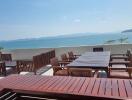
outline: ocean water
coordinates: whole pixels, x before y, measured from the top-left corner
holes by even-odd
[[[106,44],[106,41],[112,40],[116,40],[113,42],[107,44],[109,44],[120,43],[119,39],[124,38],[129,38],[124,42],[131,43],[132,43],[132,33],[128,32],[130,33],[114,33],[104,34],[88,35],[81,35],[81,32],[79,36],[73,35],[65,36],[51,37],[47,37],[35,39],[30,39],[20,40],[6,41],[2,41],[0,42],[0,46],[4,48],[5,49],[13,49],[30,48],[53,48],[69,46],[74,46],[91,45],[95,45]]]

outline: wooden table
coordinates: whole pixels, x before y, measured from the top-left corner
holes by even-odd
[[[70,68],[90,68],[94,69],[105,70],[107,73],[108,76],[108,69],[110,58],[110,52],[108,51],[104,51],[106,52],[87,52],[85,53],[81,56],[66,66],[68,66]]]
[[[13,92],[15,92],[21,95],[39,96],[43,97],[67,99],[65,98],[75,100],[80,100],[80,97],[82,100],[89,99],[94,99],[92,100],[99,99],[109,100],[114,99],[132,99],[132,80],[124,79],[116,79],[98,78],[79,77],[57,76],[48,76],[30,75],[12,75],[0,80],[0,86],[2,86],[4,88],[9,89]]]

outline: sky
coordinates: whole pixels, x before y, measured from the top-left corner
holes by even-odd
[[[116,32],[132,28],[132,0],[0,0],[0,40],[11,40],[29,38],[34,38],[50,36],[54,36],[66,34],[80,33],[87,32],[99,33]]]

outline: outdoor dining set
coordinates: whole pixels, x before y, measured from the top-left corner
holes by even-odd
[[[9,56],[8,57],[4,57],[1,53],[0,73],[6,76],[5,78],[0,79],[0,96],[1,94],[0,100],[6,100],[4,99],[11,100],[29,100],[44,99],[48,98],[60,100],[64,99],[67,100],[79,100],[81,99],[86,100],[86,99],[93,100],[97,99],[98,100],[117,100],[132,99],[132,75],[131,77],[132,71],[132,58],[131,51],[127,50],[125,54],[113,54],[112,55],[110,51],[105,51],[102,49],[94,49],[93,52],[86,52],[80,55],[77,55],[70,51],[61,55],[59,56],[61,57],[56,57],[55,52],[55,50],[54,50],[34,56],[32,60],[19,60],[13,61],[11,58],[11,54],[5,54]],[[37,70],[44,66],[51,64],[51,69],[53,69],[53,76],[43,76],[38,74]],[[13,69],[14,69],[16,74],[8,75],[6,68],[10,67],[13,68]],[[22,72],[22,71],[26,71],[33,72],[33,74],[25,75],[23,75],[17,74]],[[117,73],[121,73],[118,77]],[[128,76],[123,76],[123,75],[127,75]]]

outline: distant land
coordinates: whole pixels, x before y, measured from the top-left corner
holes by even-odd
[[[132,29],[130,29],[122,31],[122,33],[131,32],[132,32]]]

